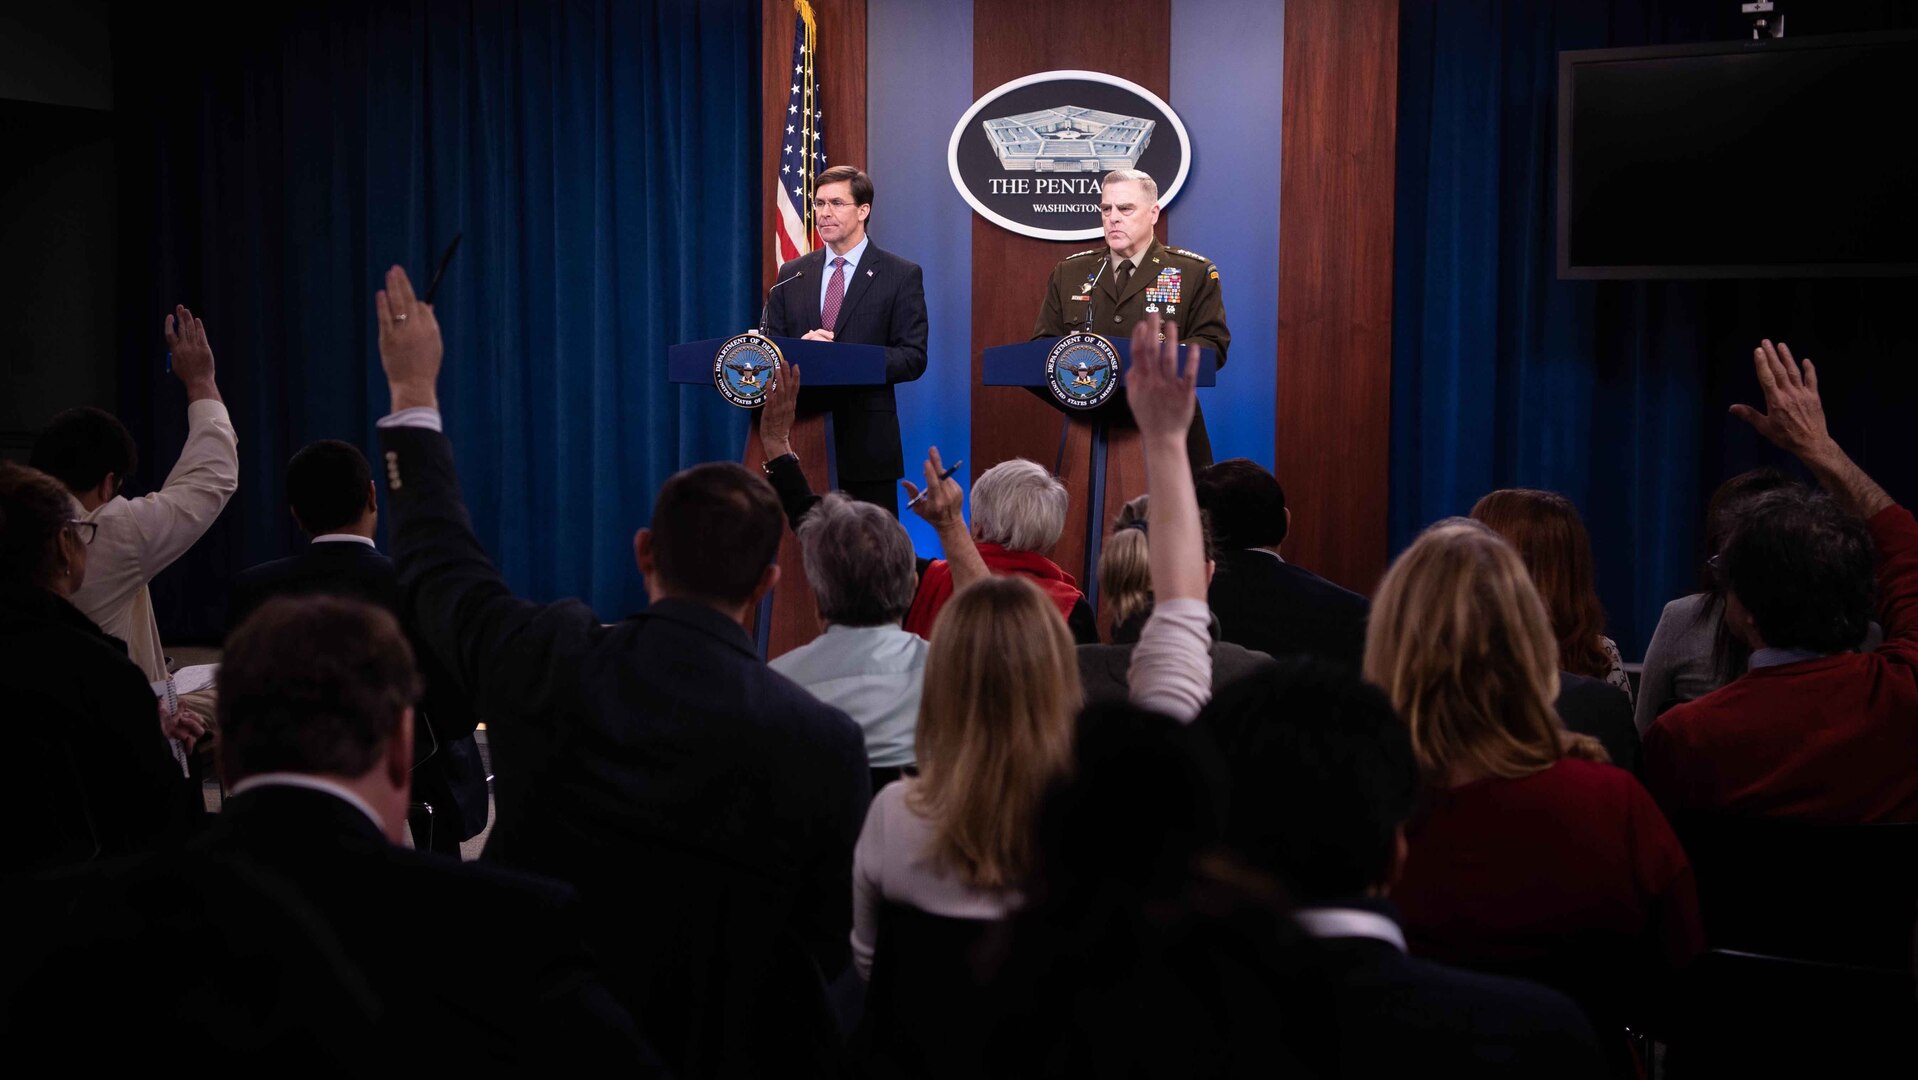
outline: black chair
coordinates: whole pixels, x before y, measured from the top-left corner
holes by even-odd
[[[1675,1075],[1746,1076],[1918,1075],[1918,991],[1910,971],[1824,963],[1714,948],[1689,971],[1691,1015],[1682,1033],[1673,1040],[1668,1060]]]
[[[874,1077],[976,1077],[986,1075],[983,1053],[994,1016],[984,987],[988,953],[1003,921],[940,917],[906,905],[887,903],[880,910],[875,953],[864,1018],[852,1038],[851,1053],[863,1075]]]
[[[1918,824],[1831,826],[1781,820],[1701,816],[1678,821],[1680,837],[1691,859],[1698,884],[1703,923],[1709,947],[1799,960],[1910,972],[1914,921],[1918,916]]]

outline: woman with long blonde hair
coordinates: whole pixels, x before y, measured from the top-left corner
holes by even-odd
[[[1017,576],[991,577],[960,589],[938,614],[927,659],[915,740],[919,775],[889,784],[875,799],[854,852],[854,958],[862,974],[870,977],[881,903],[903,904],[934,915],[976,919],[1000,918],[1017,907],[1034,858],[1034,824],[1044,792],[1070,767],[1074,724],[1082,699],[1073,639],[1056,605],[1033,583]]]
[[[1409,728],[1424,790],[1421,807],[1407,829],[1407,859],[1393,893],[1413,952],[1439,960],[1545,977],[1576,970],[1565,987],[1601,1013],[1615,1011],[1618,979],[1629,981],[1640,1003],[1703,947],[1691,867],[1669,824],[1636,778],[1608,764],[1597,741],[1565,731],[1554,710],[1560,662],[1551,622],[1519,554],[1492,530],[1471,520],[1453,519],[1431,526],[1393,563],[1374,602],[1366,643],[1364,676],[1385,690]]]

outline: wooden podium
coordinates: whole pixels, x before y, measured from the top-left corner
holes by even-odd
[[[838,487],[831,412],[807,411],[807,399],[816,388],[881,386],[886,384],[886,350],[880,346],[770,337],[787,362],[799,365],[805,385],[790,442],[812,489],[822,494]],[[779,550],[780,582],[762,602],[755,634],[761,655],[769,659],[813,640],[823,629],[818,620],[813,595],[805,577],[799,545],[788,529]],[[669,379],[672,383],[704,386],[713,394],[713,360],[728,338],[717,338],[672,345],[668,351]],[[764,459],[756,409],[740,460],[746,467],[758,472]]]
[[[1053,405],[1062,416],[1056,457],[1038,463],[1052,470],[1069,492],[1066,526],[1052,553],[1053,562],[1075,575],[1095,612],[1099,611],[1097,568],[1102,545],[1121,506],[1147,490],[1143,453],[1122,385],[1103,406],[1079,413],[1059,405],[1046,387],[1046,361],[1058,339],[1050,338],[986,348],[982,354],[981,383],[986,386],[1028,387]],[[1216,381],[1216,358],[1213,350],[1201,348],[1198,386],[1213,386]],[[1130,337],[1109,338],[1125,367],[1130,365]]]

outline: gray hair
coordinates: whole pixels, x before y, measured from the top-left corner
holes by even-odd
[[[971,490],[974,535],[982,542],[995,543],[1012,550],[1046,553],[1056,544],[1064,528],[1068,498],[1065,486],[1037,463],[1016,457],[992,467],[976,479]]]
[[[1141,170],[1129,168],[1114,170],[1105,175],[1101,183],[1101,189],[1113,183],[1124,182],[1134,182],[1141,186],[1151,202],[1156,204],[1159,196],[1159,187],[1151,175]]]
[[[795,530],[802,547],[804,572],[814,592],[820,614],[828,623],[856,627],[875,626],[901,622],[910,608],[917,586],[917,570],[913,546],[902,524],[883,509],[836,492],[827,495],[808,512]]]

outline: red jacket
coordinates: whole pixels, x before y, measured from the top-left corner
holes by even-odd
[[[1643,757],[1647,785],[1670,816],[1699,811],[1790,818],[1830,824],[1918,821],[1918,524],[1909,510],[1893,505],[1873,517],[1868,524],[1878,549],[1884,643],[1873,653],[1845,653],[1751,671],[1709,695],[1667,710],[1646,733]]]
[[[1009,549],[994,543],[980,543],[976,546],[990,572],[995,575],[1018,574],[1035,582],[1058,606],[1063,617],[1069,620],[1074,607],[1083,596],[1076,583],[1076,579],[1043,555]],[[923,638],[929,639],[938,614],[953,593],[951,572],[946,560],[935,560],[926,567],[903,625],[905,629]]]

